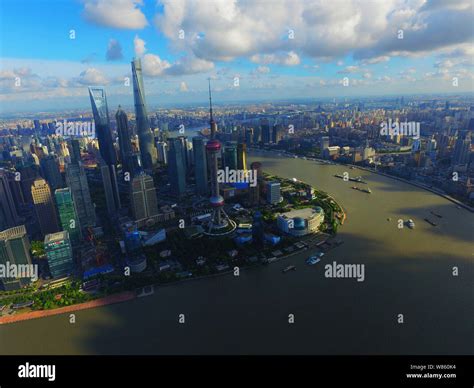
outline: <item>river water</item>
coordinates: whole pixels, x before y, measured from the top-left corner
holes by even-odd
[[[331,194],[347,211],[347,219],[338,236],[345,243],[328,253],[318,265],[306,266],[304,262],[308,252],[271,265],[242,271],[240,277],[230,275],[182,283],[156,289],[154,295],[107,307],[76,312],[76,323],[70,325],[68,314],[0,326],[0,354],[473,354],[474,270],[474,215],[441,197],[405,183],[360,170],[350,170],[345,166],[320,165],[315,162],[254,153],[248,159],[262,161],[264,171],[290,178],[295,177]],[[339,264],[365,264],[365,280],[325,278],[324,265],[335,261]],[[373,191],[371,195],[351,189],[352,183],[332,176],[345,171],[353,176],[361,175]],[[415,229],[397,229],[397,219],[414,219]],[[284,274],[280,270],[291,263],[297,269]],[[439,224],[436,228],[423,220],[427,216]],[[178,322],[178,314],[184,314],[185,324]],[[294,323],[288,323],[288,314],[294,314]],[[439,213],[442,219],[431,215],[430,210]],[[453,276],[453,267],[457,268],[458,276]]]

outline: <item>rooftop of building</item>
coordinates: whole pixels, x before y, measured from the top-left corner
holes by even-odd
[[[47,234],[45,237],[44,244],[47,244],[53,242],[69,239],[69,235],[67,231],[61,231],[59,232],[54,233],[50,234]]]
[[[2,231],[0,231],[0,240],[7,240],[12,238],[16,238],[23,237],[26,233],[26,229],[24,225],[20,225],[20,226],[13,227]]]
[[[288,212],[283,213],[279,213],[278,216],[280,216],[284,218],[292,219],[297,218],[307,219],[319,213],[323,213],[323,211],[321,207],[315,207],[313,208],[294,209]]]

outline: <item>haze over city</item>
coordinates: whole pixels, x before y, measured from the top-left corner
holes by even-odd
[[[181,1],[85,0],[81,1],[57,1],[49,8],[41,2],[8,1],[2,6],[4,13],[12,16],[2,20],[0,95],[2,114],[19,111],[81,108],[87,105],[86,86],[97,85],[107,86],[110,106],[132,106],[132,89],[126,79],[131,77],[130,62],[135,56],[142,59],[148,102],[151,106],[198,103],[206,99],[206,78],[213,77],[216,99],[221,103],[228,101],[264,101],[336,97],[471,92],[473,86],[472,1],[441,2],[437,1],[289,1],[266,2],[219,1],[191,2]],[[62,17],[51,19],[51,9]],[[344,77],[348,77],[348,86],[344,86]],[[453,78],[457,78],[457,86],[453,86]]]

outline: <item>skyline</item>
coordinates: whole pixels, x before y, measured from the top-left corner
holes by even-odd
[[[127,0],[85,0],[81,2],[54,2],[54,7],[62,19],[38,27],[38,23],[50,8],[43,4],[6,1],[2,5],[4,13],[14,16],[2,22],[3,43],[1,49],[0,88],[1,114],[29,111],[88,107],[88,86],[105,86],[112,111],[119,105],[133,107],[133,88],[131,65],[133,58],[141,58],[147,102],[150,107],[158,105],[205,103],[207,94],[206,78],[213,78],[213,92],[221,103],[232,101],[265,101],[343,97],[447,93],[462,94],[472,92],[474,84],[472,43],[474,34],[469,21],[473,15],[473,5],[468,1],[456,1],[445,4],[435,1],[348,2],[338,3],[295,1],[289,9],[285,0],[259,3],[210,1],[206,8],[193,1],[166,1],[158,2]]]

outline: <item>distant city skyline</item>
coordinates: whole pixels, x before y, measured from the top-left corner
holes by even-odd
[[[106,86],[110,108],[133,105],[133,84],[130,64],[133,58],[141,58],[147,102],[150,107],[175,103],[190,104],[206,101],[206,78],[212,77],[216,97],[220,102],[306,98],[345,97],[432,93],[464,93],[474,90],[473,57],[472,2],[463,0],[447,2],[429,0],[368,2],[344,1],[327,2],[284,0],[251,3],[213,0],[205,4],[189,1],[84,0],[79,2],[44,2],[6,1],[2,3],[2,13],[10,15],[2,21],[3,40],[0,55],[0,113],[87,107],[87,86]],[[56,22],[44,24],[53,8],[62,18]]]

